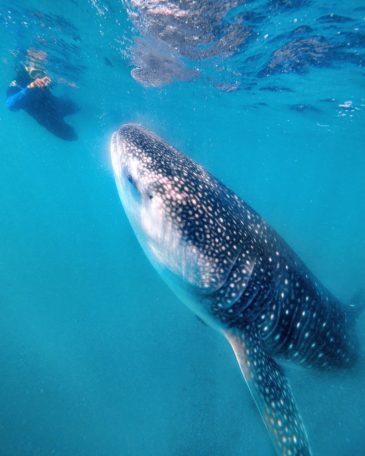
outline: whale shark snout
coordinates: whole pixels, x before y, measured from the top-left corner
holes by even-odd
[[[139,124],[130,123],[122,126],[117,131],[112,134],[110,146],[111,148],[112,160],[127,165],[129,161],[133,159],[144,163],[150,159],[154,154],[155,150],[147,145],[158,139],[153,133],[147,130]],[[155,154],[155,160],[159,160],[159,155]],[[114,161],[113,163],[113,169],[114,167]]]

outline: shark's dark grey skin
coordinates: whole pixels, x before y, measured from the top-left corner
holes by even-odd
[[[206,323],[224,334],[232,346],[245,379],[273,441],[277,453],[283,455],[310,455],[310,449],[305,429],[287,380],[276,360],[281,358],[300,364],[321,369],[348,368],[356,361],[358,349],[354,328],[356,310],[343,305],[318,281],[281,237],[250,207],[203,168],[149,131],[137,124],[127,124],[114,133],[111,144],[112,161],[117,185],[124,208],[148,257],[177,295]]]

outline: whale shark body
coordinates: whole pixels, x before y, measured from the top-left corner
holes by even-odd
[[[247,204],[199,165],[148,130],[137,124],[126,124],[113,134],[111,142],[111,154],[116,183],[124,209],[148,258],[175,293],[200,319],[223,334],[232,346],[242,373],[269,433],[277,453],[281,455],[310,455],[311,451],[305,428],[283,369],[278,363],[280,359],[319,369],[348,368],[354,364],[358,355],[358,344],[354,329],[356,311],[350,307],[345,307],[319,282],[282,238]]]

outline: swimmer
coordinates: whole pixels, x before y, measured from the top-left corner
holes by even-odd
[[[50,132],[61,139],[71,141],[77,139],[77,135],[74,129],[64,121],[64,117],[75,113],[79,110],[78,106],[72,101],[52,94],[50,88],[52,81],[50,77],[46,75],[42,75],[39,70],[33,68],[29,69],[22,65],[18,70],[15,78],[10,84],[6,94],[7,96],[6,105],[12,111],[17,111],[21,109],[25,111]]]

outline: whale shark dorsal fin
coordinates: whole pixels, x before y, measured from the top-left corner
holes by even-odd
[[[303,423],[295,403],[291,389],[282,369],[265,350],[259,337],[252,329],[248,328],[240,334],[228,330],[225,334],[233,349],[243,375],[273,442],[278,455],[293,456],[310,456],[311,452]]]

